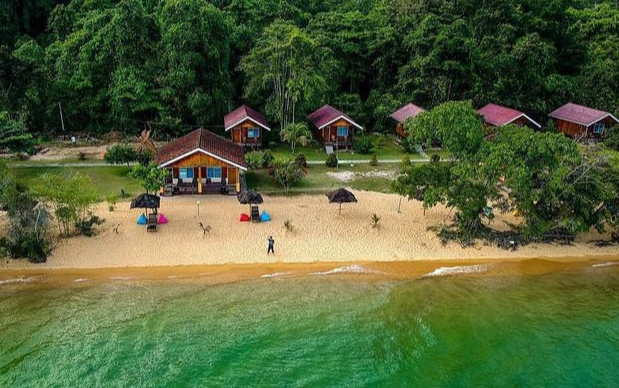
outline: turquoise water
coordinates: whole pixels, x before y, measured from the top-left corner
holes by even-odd
[[[56,284],[5,284],[0,287],[0,387],[29,387],[302,386],[530,387],[619,387],[619,266],[539,276],[459,275],[410,280],[370,279],[362,275],[259,279],[219,285],[205,285],[198,280],[149,282],[113,280],[94,283]]]

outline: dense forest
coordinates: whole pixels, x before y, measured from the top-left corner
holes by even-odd
[[[216,130],[222,126],[222,116],[242,101],[265,112],[273,128],[305,118],[306,113],[329,102],[351,114],[361,124],[373,132],[392,129],[388,114],[409,100],[428,109],[450,100],[470,100],[477,108],[491,101],[523,110],[545,124],[548,112],[565,102],[572,101],[617,113],[619,104],[619,4],[615,1],[573,0],[98,0],[6,0],[0,6],[0,117],[7,122],[22,126],[32,133],[48,136],[62,133],[60,107],[64,116],[65,133],[86,132],[100,134],[111,130],[136,134],[147,122],[160,134],[177,135],[199,125]]]

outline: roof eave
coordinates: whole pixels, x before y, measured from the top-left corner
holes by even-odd
[[[239,165],[239,164],[207,151],[199,147],[192,150],[170,160],[163,163],[160,163],[158,167],[161,168],[168,166],[173,163],[177,161],[185,158],[197,152],[200,152],[231,165],[232,165],[244,171],[247,171],[247,167]]]

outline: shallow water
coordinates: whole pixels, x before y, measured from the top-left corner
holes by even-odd
[[[619,387],[619,266],[609,265],[543,275],[507,275],[489,271],[442,270],[432,276],[411,280],[399,280],[361,275],[276,276],[210,286],[199,279],[146,281],[126,277],[93,282],[83,279],[74,283],[8,282],[0,285],[0,387],[86,386],[125,387],[192,386],[397,386],[412,385],[422,387],[536,386],[553,387],[582,386]]]

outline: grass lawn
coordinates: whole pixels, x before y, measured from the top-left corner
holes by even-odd
[[[365,154],[361,154],[355,151],[353,155],[348,151],[340,151],[339,156],[340,160],[369,160],[374,152],[379,160],[401,160],[406,154],[402,147],[393,140],[389,139],[380,147],[375,146],[371,153]],[[316,146],[312,147],[297,147],[296,152],[304,154],[308,161],[325,161],[327,157],[325,150]],[[276,159],[288,159],[293,157],[289,144],[279,144],[271,149]],[[422,159],[421,155],[414,152],[408,155],[412,159]]]
[[[439,149],[441,150],[429,150],[425,151],[430,157],[435,154],[437,154],[440,156],[441,160],[445,160],[450,158],[451,157],[449,151],[444,149]]]
[[[354,189],[381,192],[392,192],[391,187],[397,168],[394,164],[388,164],[371,167],[367,164],[358,164],[351,168],[349,165],[342,166],[338,169],[330,168],[320,165],[309,165],[306,170],[307,174],[306,178],[291,188],[291,194],[312,194],[325,192],[329,190],[341,187],[350,187]],[[269,176],[267,170],[261,169],[261,170],[250,172],[246,174],[246,181],[249,188],[265,193],[272,194],[282,194],[282,187],[275,181],[273,177]],[[337,174],[351,172],[355,174],[354,179],[344,182],[329,173]]]
[[[100,196],[102,200],[109,194],[115,193],[120,195],[120,190],[123,189],[127,195],[126,200],[144,191],[138,181],[128,176],[128,167],[110,166],[103,166],[101,167],[44,167],[12,168],[11,170],[16,179],[25,185],[29,186],[34,183],[39,176],[45,173],[60,174],[69,171],[75,171],[92,178],[93,185]]]

